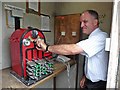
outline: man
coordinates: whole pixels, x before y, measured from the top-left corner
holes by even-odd
[[[82,13],[80,18],[81,26],[83,33],[89,35],[88,39],[84,40],[81,41],[75,44],[69,44],[53,45],[49,46],[44,43],[43,41],[39,40],[37,40],[37,45],[43,49],[41,50],[44,50],[52,52],[57,54],[68,55],[81,54],[86,56],[84,71],[85,71],[84,74],[86,76],[83,76],[80,82],[80,87],[83,88],[86,86],[88,89],[95,88],[105,88],[106,86],[107,73],[108,61],[108,54],[109,53],[105,52],[105,41],[108,36],[106,33],[100,30],[99,25],[98,13],[96,11],[92,10],[87,10]]]

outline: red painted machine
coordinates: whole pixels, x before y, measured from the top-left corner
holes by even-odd
[[[42,62],[43,64],[42,60],[51,59],[52,57],[52,53],[50,52],[45,52],[41,50],[37,50],[36,48],[36,44],[35,40],[38,39],[44,40],[44,42],[46,42],[44,34],[39,29],[33,28],[30,28],[26,29],[19,29],[13,32],[13,33],[10,38],[10,49],[11,53],[12,69],[12,74],[16,76],[18,78],[24,83],[27,85],[29,85],[36,81],[37,81],[49,74],[52,73],[53,68],[54,67],[49,65],[51,65],[52,65],[52,64],[45,61],[44,66],[43,68],[43,66],[43,65],[39,63]],[[41,69],[42,70],[46,71],[47,74],[43,75],[44,74],[43,71],[41,73]],[[45,67],[46,64],[47,69],[44,68]],[[48,66],[49,66],[49,70],[48,71]],[[34,62],[34,67],[33,65]],[[41,67],[40,65],[41,65],[42,65]],[[33,78],[30,78],[31,77]]]

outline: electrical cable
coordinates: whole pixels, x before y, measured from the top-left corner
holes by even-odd
[[[57,44],[59,44],[60,40],[61,40],[62,36],[60,35],[56,43]]]
[[[70,65],[68,61],[67,64],[61,59],[61,62],[67,67],[67,71],[68,81],[68,87],[71,88],[70,79]]]

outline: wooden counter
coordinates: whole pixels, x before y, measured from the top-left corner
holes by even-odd
[[[65,70],[66,70],[66,66],[61,62],[55,62],[54,66],[54,70],[53,74],[50,75],[37,82],[36,83],[29,86],[27,86],[21,82],[21,81],[14,77],[10,74],[11,68],[3,69],[5,70],[0,71],[0,74],[2,71],[2,88],[12,88],[10,89],[15,88],[27,88],[28,89],[36,87],[36,86],[41,84],[41,83],[45,82],[50,79],[55,77]],[[71,60],[69,61],[70,65],[76,64],[75,63],[75,61],[73,60]]]

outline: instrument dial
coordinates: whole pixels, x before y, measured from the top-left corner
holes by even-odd
[[[36,39],[38,35],[38,31],[34,30],[32,32],[32,38],[35,39]]]

